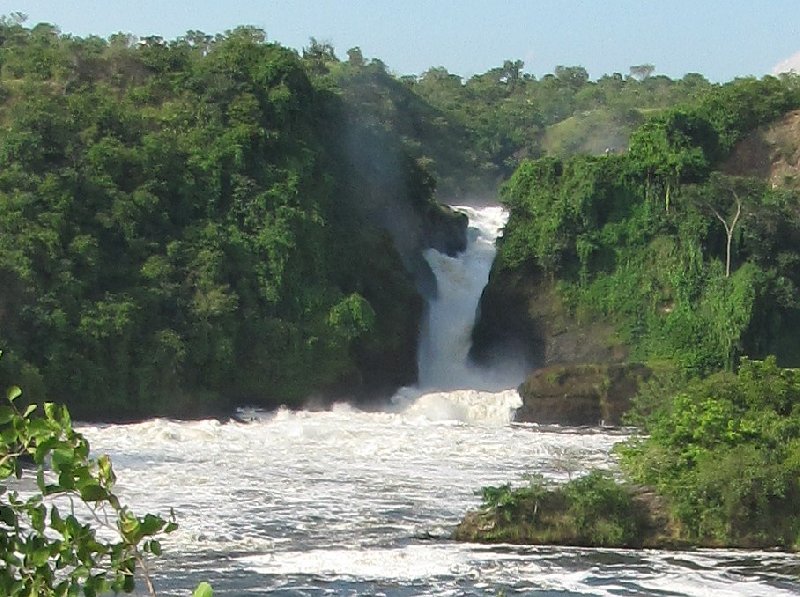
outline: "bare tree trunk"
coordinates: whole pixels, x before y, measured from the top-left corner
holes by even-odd
[[[725,229],[727,237],[726,252],[726,278],[730,277],[731,252],[733,232],[741,214],[741,201],[738,195],[734,192],[733,194],[736,201],[737,209],[730,225],[727,222],[720,214],[718,211],[712,208],[714,214],[722,223]]]

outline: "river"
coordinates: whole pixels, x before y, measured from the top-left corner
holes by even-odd
[[[217,595],[387,595],[559,595],[747,596],[800,595],[800,557],[774,552],[701,550],[686,552],[608,550],[553,547],[484,546],[451,542],[447,537],[465,511],[480,504],[478,490],[486,484],[524,483],[525,474],[540,473],[550,479],[565,480],[592,467],[614,467],[611,447],[626,438],[625,430],[548,428],[513,423],[513,410],[521,403],[514,387],[521,373],[512,363],[500,372],[477,372],[466,364],[470,326],[494,253],[493,243],[505,219],[500,208],[463,209],[471,218],[469,249],[455,260],[431,251],[427,257],[439,280],[439,295],[430,307],[420,346],[420,387],[404,389],[382,408],[367,412],[343,404],[324,411],[261,411],[242,409],[229,422],[156,420],[130,425],[80,426],[96,453],[109,453],[118,476],[118,493],[138,512],[175,512],[180,526],[164,543],[164,554],[154,565],[153,576],[160,595],[187,595],[200,580],[210,581]]]

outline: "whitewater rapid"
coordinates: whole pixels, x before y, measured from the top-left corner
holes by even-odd
[[[470,217],[469,246],[463,255],[454,259],[429,251],[426,256],[439,281],[438,299],[431,304],[421,340],[420,387],[402,389],[384,412],[365,412],[344,404],[322,411],[264,411],[241,409],[232,420],[186,422],[155,420],[132,425],[80,426],[96,454],[110,454],[118,477],[118,491],[135,512],[176,513],[180,528],[164,542],[165,555],[155,563],[154,578],[160,595],[188,595],[199,581],[211,581],[217,596],[262,595],[429,595],[452,596],[512,594],[537,595],[769,596],[800,595],[798,557],[779,553],[706,551],[682,552],[599,550],[553,547],[483,546],[450,542],[450,533],[465,512],[480,505],[479,490],[484,485],[523,484],[527,474],[537,473],[554,482],[565,481],[592,468],[615,468],[612,446],[627,438],[625,430],[548,428],[513,423],[513,414],[520,403],[513,366],[497,375],[475,370],[467,362],[470,332],[478,300],[494,256],[494,242],[506,218],[500,207],[458,208]]]
[[[118,472],[120,493],[140,511],[176,512],[181,527],[164,545],[176,568],[198,580],[211,575],[215,584],[237,594],[252,590],[267,592],[279,586],[297,588],[318,582],[345,587],[367,583],[370,593],[383,582],[426,582],[438,590],[495,572],[482,570],[469,549],[446,540],[463,511],[478,504],[477,490],[484,485],[522,479],[523,474],[534,470],[562,480],[588,466],[610,466],[609,449],[621,437],[611,433],[541,432],[532,427],[501,425],[495,420],[463,422],[432,404],[429,410],[422,404],[400,413],[365,413],[344,404],[322,412],[245,412],[248,422],[182,422],[159,420],[136,425],[83,427],[94,449],[110,454]],[[167,559],[158,583],[179,593],[182,587]]]
[[[366,413],[342,404],[326,412],[242,412],[248,420],[182,422],[159,420],[124,426],[82,426],[95,452],[111,454],[118,476],[118,491],[135,510],[166,513],[174,508],[180,527],[164,544],[165,555],[156,562],[155,579],[160,595],[187,595],[200,580],[210,580],[219,595],[437,595],[448,596],[514,594],[537,595],[769,596],[797,595],[798,557],[780,553],[721,551],[680,552],[604,550],[551,547],[488,546],[454,543],[447,538],[465,511],[480,504],[476,491],[486,484],[524,483],[526,474],[537,472],[554,481],[564,481],[592,467],[613,468],[612,445],[626,438],[623,431],[596,429],[564,429],[452,419],[439,408],[418,406],[403,413]]]

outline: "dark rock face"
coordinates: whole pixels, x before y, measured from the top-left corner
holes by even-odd
[[[518,389],[524,405],[516,412],[516,421],[575,426],[598,425],[621,425],[622,415],[631,407],[631,399],[638,391],[640,383],[650,377],[651,370],[642,364],[610,364],[606,365],[558,365],[540,369],[531,374]]]
[[[466,249],[468,217],[444,205],[432,204],[428,208],[411,213],[403,212],[408,233],[400,238],[387,229],[392,247],[387,247],[385,252],[397,255],[396,260],[388,257],[373,262],[374,273],[362,288],[362,293],[370,302],[378,315],[378,328],[372,337],[358,342],[354,348],[358,367],[325,392],[329,399],[355,399],[361,403],[392,395],[398,387],[414,384],[418,377],[417,356],[419,332],[425,312],[426,298],[436,297],[437,288],[435,275],[421,253],[430,247],[452,256]],[[386,288],[392,288],[389,297]]]
[[[543,362],[545,349],[541,323],[529,316],[527,305],[535,284],[534,278],[522,272],[511,272],[499,268],[496,259],[489,274],[489,279],[480,299],[477,316],[472,335],[471,359],[480,365],[491,367],[494,363],[496,355],[506,350],[514,350],[531,367]]]
[[[478,319],[473,334],[472,358],[479,364],[491,365],[495,355],[507,355],[510,350],[521,354],[532,369],[537,368],[519,388],[524,405],[517,411],[517,421],[577,426],[605,424],[619,425],[622,415],[630,406],[630,399],[637,393],[639,382],[651,374],[643,365],[625,364],[628,350],[614,339],[614,331],[611,325],[597,321],[578,321],[566,308],[553,280],[534,265],[513,269],[505,268],[499,259],[494,265],[480,302]]]
[[[419,223],[409,230],[410,237],[399,243],[395,238],[396,245],[400,249],[406,268],[411,274],[414,279],[417,289],[424,298],[435,298],[437,294],[437,283],[435,275],[422,254],[424,250],[431,248],[452,257],[466,250],[468,221],[466,214],[454,211],[450,207],[443,205],[437,205],[428,210]],[[413,242],[412,246],[403,248],[403,243]]]
[[[423,246],[435,249],[450,256],[454,256],[466,250],[467,238],[468,217],[465,213],[457,212],[446,206],[441,205],[429,211],[423,225]]]
[[[473,332],[473,345],[471,356],[478,364],[491,365],[494,355],[512,350],[523,356],[532,368],[564,363],[603,363],[624,362],[627,358],[627,350],[613,339],[613,327],[601,322],[579,322],[567,312],[552,280],[534,266],[509,271],[496,261],[479,305],[479,317]]]

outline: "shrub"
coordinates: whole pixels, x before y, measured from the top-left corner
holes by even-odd
[[[147,556],[161,554],[161,537],[177,528],[172,513],[167,519],[150,514],[137,516],[121,503],[114,491],[115,477],[109,457],[91,458],[88,441],[74,430],[67,408],[51,403],[18,409],[16,404],[22,390],[15,386],[8,390],[6,401],[0,408],[0,593],[7,596],[60,595],[76,595],[81,591],[88,597],[109,591],[130,593],[134,587],[134,576],[137,570],[142,571],[149,593],[155,594],[147,572]],[[35,478],[35,491],[22,494],[15,490],[13,479]],[[108,540],[98,535],[98,525],[114,531],[115,538]],[[86,505],[85,517],[75,513],[75,504]],[[72,507],[63,511],[64,497]]]

